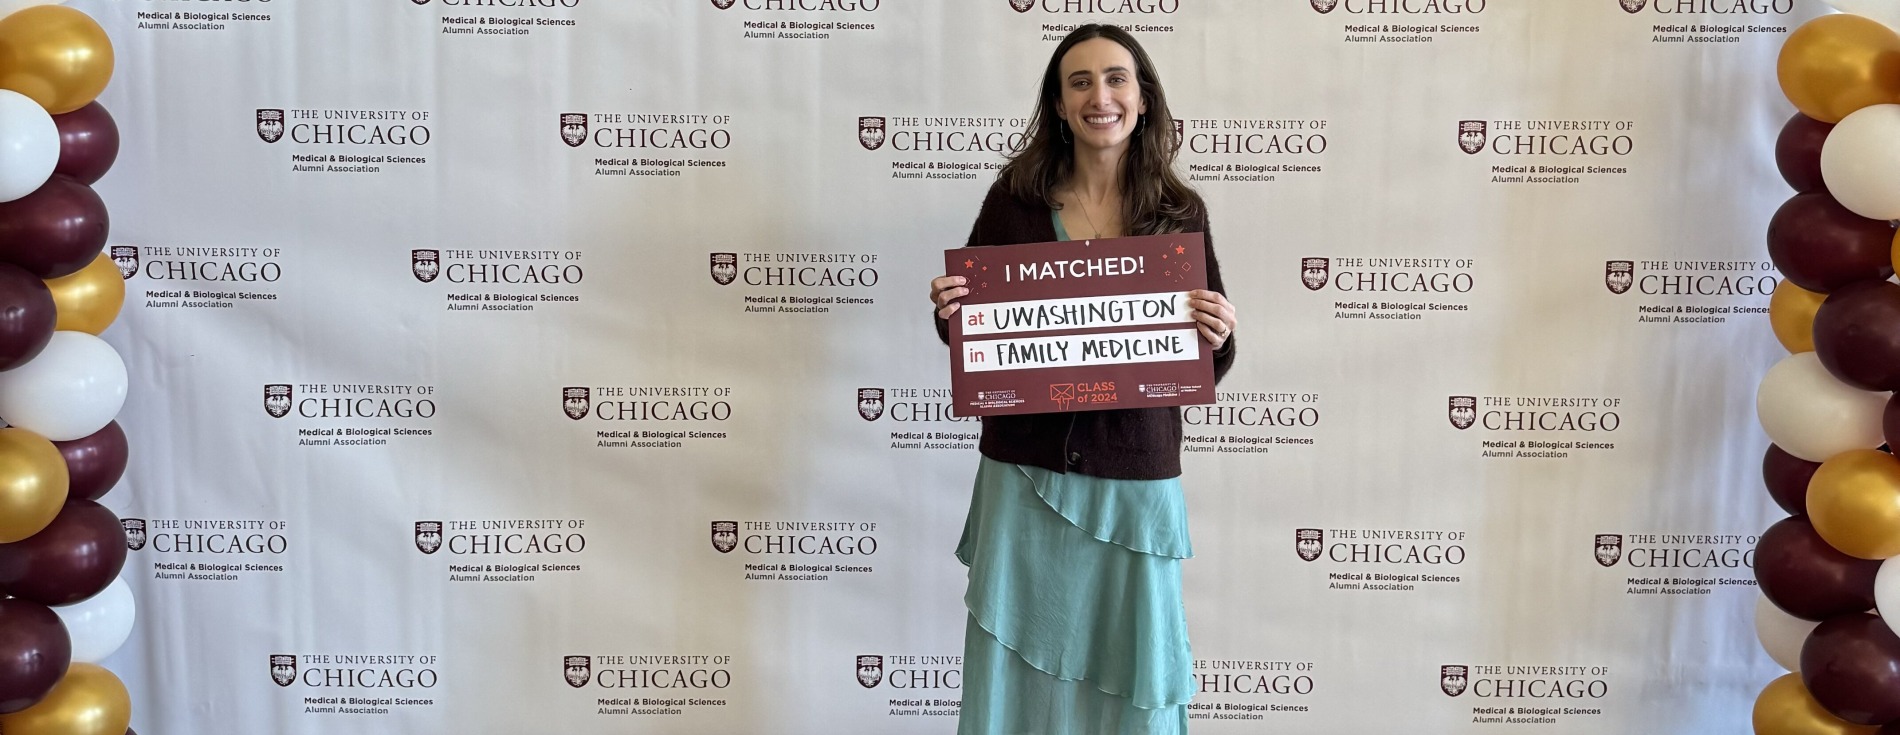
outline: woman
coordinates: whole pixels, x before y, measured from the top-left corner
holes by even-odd
[[[1178,733],[1186,730],[1186,704],[1195,690],[1181,594],[1180,560],[1191,556],[1180,483],[1180,410],[1161,408],[991,417],[983,419],[982,458],[958,556],[970,569],[960,729],[964,735],[1091,733]],[[1208,230],[1204,201],[1171,170],[1176,150],[1171,116],[1155,68],[1136,40],[1117,26],[1090,25],[1077,28],[1060,43],[1049,62],[1023,148],[1014,154],[989,192],[968,238],[969,247]],[[1210,235],[1207,254],[1208,289],[1189,293],[1199,333],[1214,349],[1217,380],[1234,361],[1235,308],[1227,301]],[[962,277],[946,276],[932,280],[931,293],[942,338],[967,289]]]

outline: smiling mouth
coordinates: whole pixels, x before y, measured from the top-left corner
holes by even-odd
[[[1084,116],[1083,120],[1087,124],[1095,126],[1101,126],[1119,123],[1122,118],[1120,115],[1096,115],[1094,116]]]

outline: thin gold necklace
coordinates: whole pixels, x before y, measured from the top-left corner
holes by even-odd
[[[1098,226],[1094,223],[1086,205],[1084,198],[1079,188],[1072,187],[1072,192],[1075,196],[1077,202],[1084,212],[1085,218],[1092,230],[1094,237],[1087,239],[1100,239],[1102,236],[1102,232]]]

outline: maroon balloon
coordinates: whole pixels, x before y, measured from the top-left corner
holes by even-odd
[[[1879,616],[1863,613],[1840,615],[1823,622],[1810,633],[1801,650],[1800,661],[1803,681],[1818,703],[1836,716],[1849,722],[1865,725],[1883,725],[1900,719],[1900,639]]]
[[[69,177],[56,174],[40,188],[23,198],[0,204],[0,261],[19,265],[39,278],[54,278],[76,272],[92,261],[100,252],[107,239],[109,228],[107,210],[102,200],[91,188]]]
[[[1891,391],[1900,389],[1900,286],[1883,280],[1852,283],[1835,290],[1819,307],[1812,325],[1816,354],[1829,372],[1845,383],[1868,391]]]
[[[1761,535],[1756,548],[1755,574],[1763,594],[1784,611],[1801,619],[1819,621],[1843,614],[1867,611],[1875,607],[1873,588],[1880,561],[1858,559],[1837,551],[1820,536],[1805,517],[1797,515],[1778,522]]]
[[[1798,112],[1786,122],[1777,139],[1775,150],[1776,164],[1785,181],[1798,192],[1826,191],[1820,162],[1821,151],[1827,136],[1834,126],[1808,117]]]
[[[92,500],[70,500],[47,528],[20,542],[0,545],[0,590],[15,597],[54,606],[68,605],[83,601],[103,591],[117,576],[127,557],[126,535],[116,515]]]
[[[92,435],[71,441],[54,442],[64,457],[70,478],[68,497],[98,500],[115,486],[122,476],[128,462],[128,447],[126,437],[121,427],[114,420]]]
[[[95,101],[77,110],[52,117],[60,133],[61,147],[55,173],[70,176],[80,183],[90,185],[99,180],[110,168],[116,159],[120,144],[119,131],[113,118],[102,105]],[[1778,143],[1776,160],[1780,161],[1780,144]]]
[[[1890,258],[1894,235],[1893,229],[1887,222],[1860,217],[1845,208],[1824,192],[1796,194],[1782,205],[1770,221],[1767,240],[1771,259],[1785,277],[1807,290],[1826,293],[1849,283],[1865,280],[1883,280],[1894,274]]]
[[[19,712],[39,702],[64,676],[71,661],[71,640],[67,629],[57,614],[44,605],[23,600],[0,600],[0,714]]]
[[[1771,444],[1764,457],[1762,466],[1764,481],[1771,496],[1782,509],[1792,515],[1801,515],[1805,513],[1805,502],[1809,480],[1821,464],[1800,459]]]
[[[16,266],[0,262],[0,371],[9,370],[23,365],[38,355],[51,340],[57,320],[57,309],[51,292],[43,280]]]

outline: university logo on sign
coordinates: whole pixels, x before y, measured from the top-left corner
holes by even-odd
[[[1619,0],[1621,7],[1627,12],[1633,14],[1638,13],[1644,9],[1649,0]]]
[[[283,418],[290,413],[292,406],[292,386],[288,384],[267,384],[264,388],[264,406],[268,415],[274,418]]]
[[[442,522],[429,521],[414,523],[415,544],[419,551],[425,554],[434,554],[439,550],[442,544]]]
[[[1604,567],[1613,567],[1619,562],[1622,552],[1623,536],[1615,534],[1600,534],[1595,537],[1594,551],[1597,562]]]
[[[1016,12],[1025,13],[1034,8],[1035,0],[1009,0],[1009,3]]]
[[[1323,552],[1323,529],[1296,529],[1296,552],[1301,559],[1307,562],[1315,561],[1320,558]]]
[[[867,116],[858,118],[858,140],[866,150],[878,150],[886,140],[886,119],[882,117],[872,117]]]
[[[1338,4],[1339,0],[1310,0],[1312,8],[1320,13],[1325,14],[1331,12]]]
[[[128,280],[137,273],[139,266],[139,254],[137,246],[111,246],[110,251],[110,256],[117,267],[123,279]]]
[[[728,553],[735,549],[738,542],[737,523],[730,521],[713,521],[711,525],[711,544],[720,553]]]
[[[710,253],[710,274],[715,283],[722,286],[731,284],[737,278],[737,257],[735,253]]]
[[[1606,261],[1605,282],[1608,289],[1615,294],[1623,294],[1630,290],[1633,284],[1633,261]]]
[[[288,687],[295,682],[297,669],[296,655],[269,655],[271,678],[281,687]]]
[[[735,4],[736,0],[711,0],[712,4],[718,9],[723,10],[730,9]]]
[[[591,396],[590,389],[585,387],[565,387],[563,391],[563,411],[570,419],[581,420],[585,418],[591,408]]]
[[[1482,151],[1487,139],[1487,122],[1479,120],[1468,120],[1459,122],[1458,137],[1459,148],[1468,154],[1476,154]]]
[[[584,688],[591,677],[591,658],[587,656],[565,656],[563,666],[565,680],[572,688]]]
[[[588,135],[588,122],[586,113],[564,113],[559,115],[561,137],[564,142],[571,147],[581,147],[585,142]]]
[[[412,251],[412,273],[420,281],[424,283],[432,282],[440,274],[439,251],[432,249],[417,249]]]
[[[876,388],[864,388],[857,391],[857,409],[860,416],[867,421],[874,421],[881,417],[884,411],[884,402],[885,390]]]
[[[275,143],[281,139],[285,130],[284,119],[284,109],[256,109],[256,122],[258,135],[265,143]]]
[[[1329,271],[1330,263],[1328,258],[1314,257],[1302,258],[1301,267],[1301,281],[1310,290],[1317,291],[1323,289],[1329,278]]]
[[[1476,423],[1476,398],[1471,396],[1450,396],[1449,401],[1449,420],[1454,427],[1460,430],[1466,430]]]
[[[883,673],[883,665],[882,656],[868,655],[861,655],[856,657],[856,676],[859,683],[865,688],[875,688],[881,682]]]
[[[1443,665],[1441,669],[1440,682],[1442,691],[1449,696],[1456,697],[1463,693],[1467,687],[1467,667],[1460,665]]]
[[[127,548],[132,551],[142,550],[147,542],[147,525],[145,520],[136,518],[122,518],[121,524],[126,536]]]
[[[1173,142],[1175,148],[1178,149],[1182,146],[1185,138],[1185,121],[1181,119],[1174,119],[1172,123],[1174,137]]]

